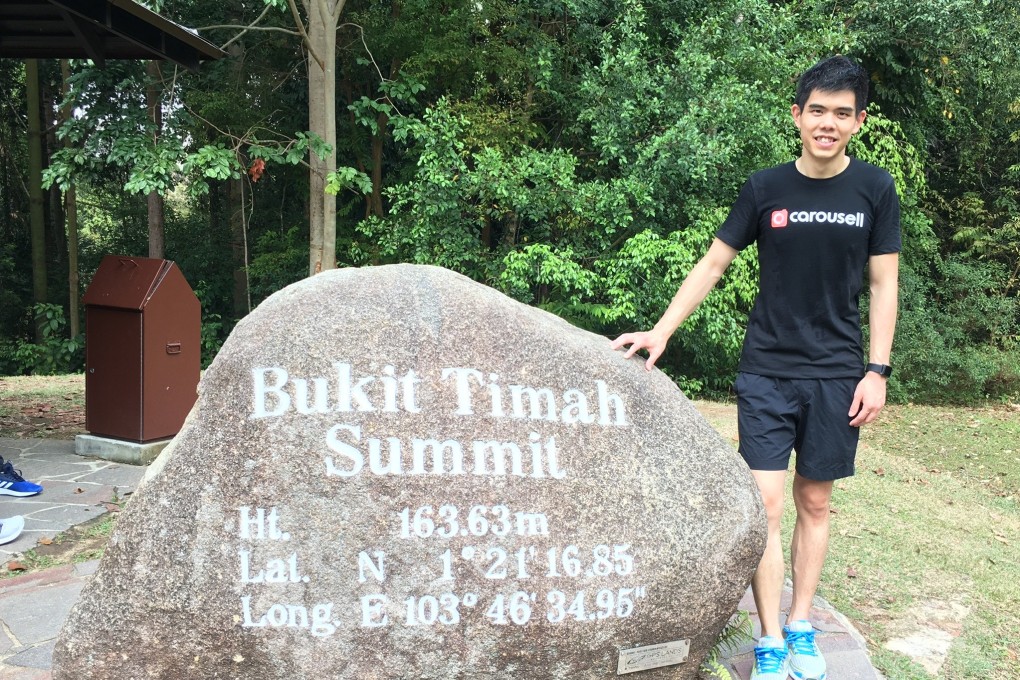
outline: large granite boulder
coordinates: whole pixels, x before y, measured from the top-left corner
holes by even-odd
[[[325,272],[276,293],[238,325],[203,378],[197,405],[119,521],[100,566],[62,630],[54,654],[54,679],[315,678],[371,680],[377,678],[599,678],[640,671],[640,678],[691,678],[739,600],[765,546],[765,516],[751,476],[733,449],[704,421],[669,378],[611,350],[608,341],[441,268],[399,265]]]

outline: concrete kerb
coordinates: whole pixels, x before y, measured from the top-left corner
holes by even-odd
[[[167,439],[143,443],[131,442],[84,434],[76,436],[74,443],[74,452],[80,456],[93,457],[115,462],[133,465],[149,465],[173,439]]]

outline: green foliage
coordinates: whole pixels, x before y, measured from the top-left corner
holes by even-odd
[[[724,654],[728,653],[753,640],[754,630],[752,621],[748,612],[744,610],[738,610],[722,630],[716,643],[702,663],[701,671],[710,677],[719,680],[732,680],[732,676],[726,668],[721,664],[720,659]]]
[[[991,263],[980,264],[955,256],[938,264],[935,270],[918,272],[907,266],[901,268],[901,313],[897,328],[895,359],[897,370],[890,382],[890,400],[929,403],[975,403],[986,399],[1005,400],[1020,398],[1020,363],[1017,352],[1020,347],[1020,302],[1016,297],[1004,295],[1000,287],[1004,272],[1002,266]]]
[[[877,112],[877,106],[871,106],[864,125],[848,146],[848,153],[860,159],[878,166],[888,171],[895,181],[901,209],[901,225],[906,254],[910,257],[925,262],[931,260],[938,248],[938,240],[931,227],[931,220],[919,207],[927,191],[927,181],[923,162],[918,152],[908,141],[901,125]]]
[[[58,132],[72,147],[50,155],[46,184],[78,187],[82,280],[86,283],[104,253],[145,254],[147,233],[143,194],[158,190],[167,200],[167,253],[202,290],[206,357],[247,306],[233,276],[246,265],[254,303],[307,274],[308,158],[336,152],[339,167],[326,178],[326,191],[338,195],[337,254],[341,264],[424,263],[449,267],[598,333],[612,335],[653,325],[712,238],[749,173],[794,158],[799,144],[789,113],[797,74],[816,60],[837,52],[859,57],[873,73],[873,104],[850,153],[887,169],[898,183],[904,235],[902,306],[890,393],[896,400],[1009,398],[1016,393],[1016,343],[1020,289],[1020,166],[1014,146],[1020,134],[1020,6],[1006,0],[865,0],[773,3],[766,0],[627,0],[617,3],[453,0],[439,10],[426,0],[387,3],[348,0],[337,36],[336,150],[308,130],[308,93],[301,39],[285,31],[222,28],[250,24],[271,4],[259,28],[294,29],[286,1],[202,3],[187,1],[164,4],[171,18],[228,45],[229,58],[205,63],[196,75],[161,66],[163,126],[158,136],[146,114],[147,76],[139,63],[74,64],[70,96],[77,115]],[[0,115],[0,309],[8,366],[31,324],[30,242],[28,237],[22,69],[1,62],[0,75],[12,102]],[[659,365],[689,392],[727,393],[757,281],[755,253],[745,252],[671,342]],[[60,241],[49,243],[51,290],[66,290]],[[49,215],[51,234],[59,234],[59,215]],[[59,84],[49,68],[50,92]]]
[[[370,178],[364,173],[357,170],[356,168],[346,166],[340,167],[327,175],[325,192],[335,195],[347,188],[353,188],[362,194],[367,194],[372,192],[372,183]]]
[[[196,174],[206,178],[217,180],[235,179],[240,177],[236,154],[222,143],[203,146],[184,160],[182,167],[183,171],[188,174]],[[197,185],[203,193],[208,191],[208,185],[204,182],[198,182]]]
[[[158,135],[154,122],[147,117],[145,93],[150,84],[139,62],[118,61],[100,69],[78,62],[69,82],[70,91],[64,104],[88,113],[88,115],[72,116],[56,130],[58,139],[71,142],[72,146],[60,149],[51,154],[51,160],[43,175],[44,189],[54,185],[64,190],[81,179],[100,177],[110,165],[129,171],[123,189],[129,193],[165,192],[172,187],[184,146],[182,124],[185,117],[179,105],[168,108],[176,114],[170,115]]]
[[[41,331],[42,341],[38,344],[26,342],[15,343],[11,359],[19,374],[46,375],[66,374],[80,371],[84,364],[84,337],[80,335],[74,338],[66,337],[66,318],[63,308],[58,305],[46,303],[39,303],[34,306],[35,321]]]
[[[414,175],[388,188],[389,215],[364,221],[358,228],[376,247],[371,260],[437,264],[456,270],[558,314],[583,327],[607,333],[653,324],[682,280],[707,247],[742,183],[754,169],[789,159],[795,149],[788,109],[792,82],[787,74],[804,61],[803,48],[777,51],[766,41],[785,29],[814,35],[816,49],[843,39],[839,28],[808,24],[793,13],[763,2],[696,21],[676,14],[664,26],[651,27],[645,5],[629,1],[595,43],[595,59],[578,67],[575,122],[564,129],[563,144],[542,144],[528,127],[507,126],[502,137],[492,135],[490,110],[475,97],[466,102],[444,97],[418,117],[406,115],[393,124],[393,139],[405,141],[417,164]],[[690,390],[726,391],[742,338],[744,321],[756,291],[756,263],[752,251],[739,257],[722,284],[687,323],[660,364]],[[554,80],[549,59],[543,59],[539,79],[548,88]]]
[[[267,232],[257,242],[251,262],[248,269],[250,278],[250,288],[253,299],[260,300],[307,275],[307,239],[303,237],[302,232],[298,227],[291,227],[283,233]]]
[[[203,315],[201,323],[201,366],[204,370],[210,365],[226,339],[227,335],[227,330],[220,314],[212,313]]]

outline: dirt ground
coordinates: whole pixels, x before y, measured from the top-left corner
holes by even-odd
[[[76,435],[85,433],[85,394],[84,375],[68,375],[64,376],[39,376],[0,377],[0,437],[61,439],[72,440]]]

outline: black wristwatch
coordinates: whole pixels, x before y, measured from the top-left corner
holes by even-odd
[[[874,372],[885,378],[889,378],[892,373],[892,367],[884,364],[868,363],[866,366],[866,371]]]

